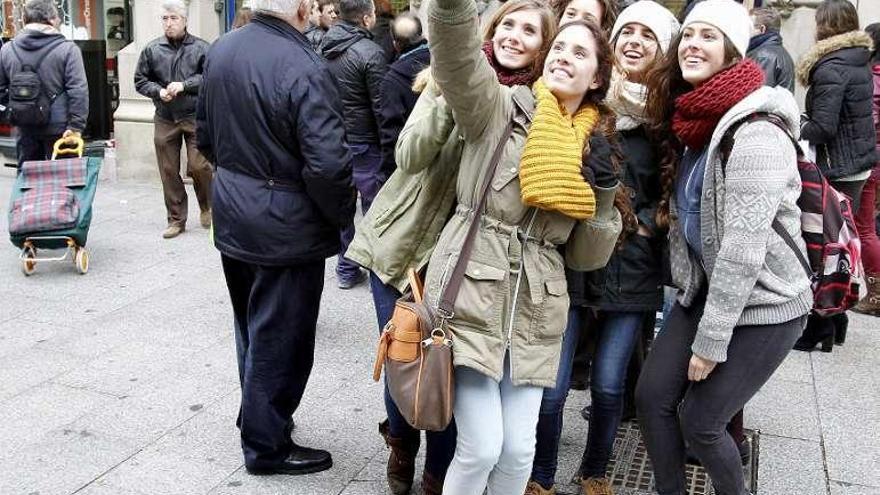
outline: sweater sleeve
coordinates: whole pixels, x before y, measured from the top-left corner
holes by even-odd
[[[774,234],[772,224],[781,203],[792,170],[796,165],[796,155],[790,140],[781,129],[768,122],[756,122],[743,125],[738,131],[726,166],[725,178],[724,217],[718,221],[723,224],[723,236],[708,285],[708,294],[704,310],[692,348],[694,354],[716,362],[726,362],[729,342],[757,280],[765,260],[769,236]],[[712,239],[703,239],[703,243],[716,241]]]

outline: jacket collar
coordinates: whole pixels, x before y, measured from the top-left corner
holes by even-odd
[[[536,102],[534,94],[531,88],[527,86],[516,86],[512,88],[513,91],[512,98],[516,107],[521,111],[525,121],[520,123],[529,124],[532,122],[536,106]],[[513,119],[516,120],[516,114]]]
[[[252,20],[252,22],[266,29],[286,38],[309,44],[304,34],[286,22],[276,17],[264,13],[258,12]]]
[[[750,40],[747,52],[749,52],[766,45],[782,45],[782,37],[777,31],[767,31],[767,32],[754,36]]]
[[[806,53],[802,56],[797,65],[796,73],[799,82],[805,86],[809,86],[809,79],[812,72],[816,65],[825,57],[833,52],[848,48],[865,48],[869,50],[873,50],[873,45],[872,38],[866,33],[862,31],[853,31],[828,38],[819,42],[815,45]]]

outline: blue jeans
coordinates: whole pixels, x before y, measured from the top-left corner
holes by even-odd
[[[640,312],[601,312],[596,327],[598,334],[596,349],[592,359],[591,378],[591,411],[587,441],[579,472],[584,477],[604,477],[612,454],[614,438],[621,421],[624,404],[625,385],[629,361],[641,332],[646,313]]]
[[[554,484],[557,467],[558,448],[563,424],[563,411],[570,384],[572,365],[583,321],[583,308],[573,307],[569,310],[567,324],[563,338],[559,367],[555,387],[544,389],[537,427],[536,450],[532,468],[531,479],[548,489]]]
[[[426,432],[427,445],[426,450],[425,470],[435,478],[442,481],[452,460],[456,445],[456,427],[454,421],[442,432]],[[384,284],[376,275],[370,272],[370,283],[380,331],[391,318],[397,299],[402,296],[394,287]],[[415,441],[419,438],[420,432],[408,424],[393,401],[388,390],[386,381],[384,393],[384,401],[389,423],[390,436]]]
[[[381,173],[382,157],[379,146],[371,144],[348,144],[352,157],[352,174],[354,184],[360,196],[362,214],[366,214],[386,179]],[[346,227],[341,231],[340,236],[342,247],[338,257],[336,272],[339,279],[353,279],[358,277],[360,269],[358,265],[344,258],[344,254],[347,250],[355,234],[355,227],[352,218],[352,224]]]

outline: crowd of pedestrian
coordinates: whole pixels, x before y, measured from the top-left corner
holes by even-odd
[[[187,5],[181,0],[162,1],[163,35],[143,47],[134,85],[156,105],[154,141],[167,212],[166,239],[186,231],[187,198],[180,172],[183,145],[205,228],[211,227],[231,298],[242,399],[237,421],[247,471],[253,474],[307,474],[331,468],[331,453],[293,442],[293,418],[311,372],[326,257],[337,256],[336,283],[344,290],[369,281],[379,333],[392,332],[396,303],[412,291],[411,268],[424,276],[427,303],[434,308],[453,279],[457,295],[439,324],[451,338],[454,369],[454,418],[445,429],[426,432],[422,492],[429,495],[554,495],[564,405],[583,354],[589,363],[589,427],[577,476],[584,495],[613,494],[607,472],[618,426],[635,415],[654,469],[657,493],[686,494],[685,462],[701,463],[719,495],[748,494],[741,467],[750,454],[743,427],[743,409],[793,349],[829,351],[846,340],[847,313],[816,308],[804,232],[802,167],[813,159],[832,188],[849,198],[862,250],[852,274],[864,269],[863,298],[853,310],[880,317],[880,244],[877,234],[880,128],[880,23],[861,30],[856,9],[848,0],[822,0],[816,11],[816,43],[796,64],[783,45],[780,14],[772,5],[748,10],[736,0],[690,0],[678,16],[653,0],[506,0],[431,0],[396,15],[387,0],[249,0],[230,31],[211,45],[187,32]],[[5,106],[20,105],[22,75],[37,74],[51,110],[39,126],[20,122],[19,161],[48,158],[54,140],[83,132],[88,104],[81,53],[58,32],[58,13],[51,0],[27,0],[24,30],[0,51],[0,92]],[[422,439],[385,384],[385,418],[377,428],[389,451],[386,477],[391,494],[412,493]],[[803,114],[793,95],[796,83],[807,89]],[[358,196],[363,218],[354,222]]]
[[[688,1],[679,18],[656,2],[510,0],[491,6],[471,0],[434,0],[394,17],[385,1],[341,0],[314,8],[300,0],[255,0],[250,24],[221,38],[208,53],[199,105],[199,145],[216,165],[214,227],[233,303],[243,395],[239,421],[247,469],[254,473],[307,473],[330,467],[330,453],[293,444],[291,419],[310,368],[316,313],[321,283],[316,275],[330,251],[338,253],[337,284],[346,290],[369,278],[379,332],[393,332],[396,302],[413,290],[410,268],[424,274],[426,299],[435,308],[451,280],[458,295],[441,325],[453,339],[454,418],[445,429],[426,432],[422,493],[554,495],[563,410],[580,353],[589,360],[589,427],[578,475],[584,495],[614,493],[607,474],[617,430],[627,410],[638,418],[660,494],[685,494],[685,462],[702,463],[718,494],[747,494],[742,468],[750,454],[743,427],[743,408],[793,349],[811,350],[830,336],[842,344],[847,315],[813,311],[814,282],[801,264],[808,250],[802,235],[800,167],[810,148],[830,185],[848,196],[858,219],[869,293],[855,310],[878,314],[875,206],[880,85],[872,75],[875,27],[860,32],[855,8],[845,0],[824,0],[817,10],[817,45],[796,65],[782,44],[780,12],[769,6],[748,10],[733,0]],[[378,429],[388,448],[387,481],[391,494],[404,495],[413,490],[422,435],[395,401],[386,380],[384,399],[387,416]],[[801,114],[793,94],[796,80],[807,89],[806,112]],[[247,59],[237,55],[261,44],[273,47]],[[356,227],[352,215],[357,195],[364,215]]]

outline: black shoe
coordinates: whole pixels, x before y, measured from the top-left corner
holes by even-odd
[[[802,335],[796,342],[793,347],[794,350],[809,352],[813,351],[820,343],[822,352],[832,352],[834,342],[835,330],[835,324],[834,317],[824,318],[813,313],[809,316],[807,325]]]
[[[284,461],[276,465],[269,467],[262,467],[256,468],[246,467],[246,470],[253,475],[270,475],[274,474],[301,475],[315,473],[327,470],[332,467],[332,459],[331,454],[327,451],[294,445],[291,452]]]
[[[351,277],[338,277],[338,288],[345,290],[351,289],[360,284],[366,281],[367,275],[364,271],[360,270],[355,276]]]

